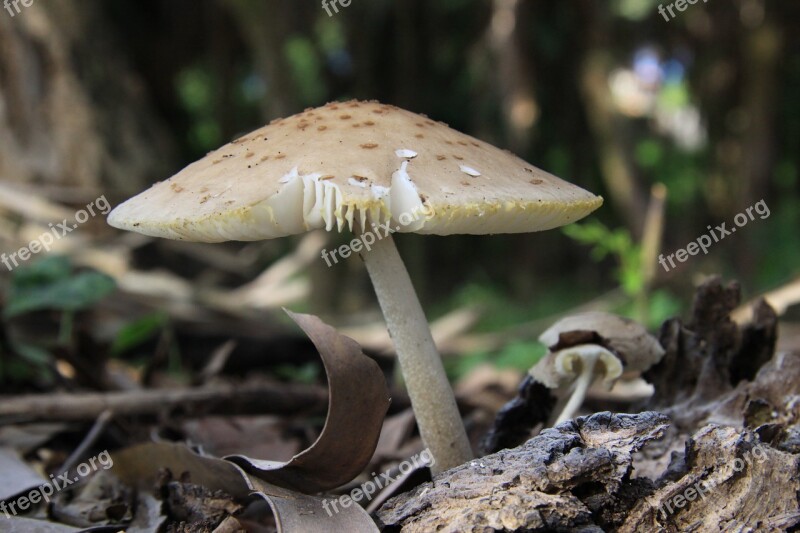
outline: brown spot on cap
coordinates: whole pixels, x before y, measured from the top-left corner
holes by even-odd
[[[248,152],[245,157],[248,158],[250,158],[254,156],[256,154],[253,152]]]
[[[276,156],[275,155],[275,159],[284,159],[286,156],[284,154],[280,154]]]
[[[424,135],[419,133],[414,135],[416,136],[414,137],[419,138],[424,138]]]
[[[373,126],[376,124],[372,121],[365,121],[363,124],[366,126]]]
[[[174,192],[179,193],[185,190],[185,189],[176,183],[172,183],[171,185],[170,183],[170,187]]]
[[[268,157],[270,156],[266,155],[260,158],[261,163],[262,162],[266,161],[270,158]]]
[[[332,175],[326,175],[319,178],[321,180],[329,180],[334,178],[336,176]]]
[[[339,118],[343,120],[347,120],[351,119],[351,115],[347,114],[343,114],[342,116],[341,114]]]
[[[464,158],[457,155],[452,156],[457,160],[461,161],[465,159]]]
[[[323,125],[321,125],[317,127],[318,132],[319,131],[323,131],[327,129],[327,126]]]
[[[534,185],[539,185],[545,182],[541,179],[533,179],[529,181],[531,182],[530,183]]]
[[[361,144],[360,147],[366,149],[373,149],[379,146],[375,143],[363,143],[365,144]]]
[[[446,156],[444,155],[438,155],[436,156],[437,160],[441,161],[446,159]]]
[[[466,142],[462,141],[458,141],[458,145],[459,144],[463,146],[468,146],[468,144]]]

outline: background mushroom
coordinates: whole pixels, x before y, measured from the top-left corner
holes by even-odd
[[[116,208],[107,219],[112,226],[158,237],[207,242],[269,239],[323,228],[328,231],[350,229],[360,236],[336,251],[342,260],[360,248],[392,337],[423,440],[435,458],[439,472],[469,460],[471,449],[444,369],[410,280],[389,233],[398,231],[442,235],[535,232],[577,221],[601,205],[603,199],[536,168],[509,153],[422,116],[395,107],[374,102],[332,103],[277,121],[220,148]]]
[[[605,385],[609,387],[626,371],[644,371],[658,362],[664,356],[664,350],[655,338],[635,321],[605,312],[588,312],[564,318],[546,330],[538,339],[547,346],[550,352],[531,369],[530,374],[538,381],[550,388],[567,389],[568,393],[561,400],[554,411],[553,424],[557,425],[573,416],[584,400],[588,388],[595,379],[602,378]]]

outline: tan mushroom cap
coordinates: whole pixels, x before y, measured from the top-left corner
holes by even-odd
[[[390,222],[393,231],[446,235],[532,232],[562,226],[585,216],[600,206],[603,199],[530,165],[516,156],[420,115],[381,103],[352,101],[331,104],[276,121],[226,145],[117,207],[107,220],[113,226],[153,236],[207,242],[268,239],[305,232],[318,227],[330,230]]]
[[[656,339],[640,324],[635,321],[609,313],[601,312],[588,312],[567,317],[557,322],[540,335],[539,340],[548,347],[552,347],[558,344],[560,334],[576,331],[594,331],[605,340],[607,345],[621,357],[626,371],[643,371],[660,361],[664,354],[664,350]]]

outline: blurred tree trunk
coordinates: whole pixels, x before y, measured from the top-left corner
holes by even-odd
[[[520,0],[493,0],[492,12],[487,34],[488,46],[493,52],[496,67],[493,71],[495,75],[494,81],[501,105],[507,132],[509,148],[516,153],[523,154],[528,151],[533,128],[539,116],[539,111],[534,92],[530,71],[531,58],[525,58],[520,47],[520,32],[527,30],[519,16]]]
[[[97,2],[69,2],[64,0],[34,3],[12,17],[5,11],[0,19],[0,179],[17,183],[77,187],[88,191],[113,190],[120,196],[132,194],[166,172],[173,157],[172,148],[161,125],[151,112],[140,82],[120,57],[109,35]]]
[[[623,124],[613,108],[613,99],[608,83],[608,78],[612,62],[611,55],[607,48],[611,40],[609,14],[606,7],[593,3],[584,3],[585,11],[584,18],[587,22],[587,34],[586,51],[580,83],[582,88],[589,125],[597,146],[602,176],[613,206],[632,234],[637,240],[641,237],[647,205],[647,194],[637,178],[630,154],[630,147],[626,146],[622,132]]]
[[[266,97],[262,102],[262,113],[264,118],[268,120],[278,117],[282,117],[298,111],[293,95],[294,91],[283,54],[285,44],[289,39],[290,25],[286,22],[291,20],[290,14],[291,4],[278,0],[229,0],[222,4],[229,9],[240,28],[249,48],[255,63],[255,69],[268,87]]]
[[[776,140],[773,135],[776,130],[775,110],[778,99],[778,70],[780,66],[782,46],[782,35],[768,17],[765,22],[757,27],[748,29],[744,37],[743,79],[744,87],[742,107],[745,111],[749,125],[742,137],[742,150],[743,164],[737,168],[739,175],[737,180],[743,187],[737,212],[742,212],[757,202],[768,197],[768,186],[774,167],[774,148]],[[753,279],[758,265],[751,259],[756,237],[752,232],[747,232],[750,246],[737,247],[738,260],[741,270],[739,275],[745,279]]]

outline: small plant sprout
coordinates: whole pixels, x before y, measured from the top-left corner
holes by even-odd
[[[251,241],[294,235],[317,229],[340,232],[347,229],[359,236],[348,245],[321,254],[330,267],[358,252],[363,259],[387,323],[423,441],[435,459],[434,473],[461,465],[472,457],[471,447],[423,310],[390,233],[415,233],[439,235],[517,233],[541,231],[572,223],[600,207],[602,198],[547,173],[506,152],[421,115],[376,102],[336,102],[274,122],[210,153],[169,179],[118,206],[107,219],[112,226],[158,237],[204,242]]]
[[[549,348],[549,353],[531,369],[530,374],[539,382],[552,389],[559,389],[561,398],[556,408],[553,426],[572,418],[582,404],[590,385],[597,379],[601,379],[609,390],[624,371],[645,371],[660,360],[664,354],[663,347],[641,325],[634,321],[604,312],[590,312],[564,318],[552,326],[541,335],[539,340]]]

